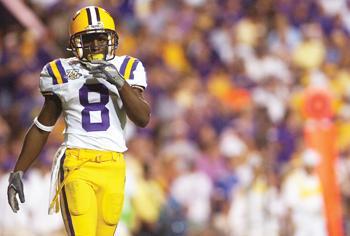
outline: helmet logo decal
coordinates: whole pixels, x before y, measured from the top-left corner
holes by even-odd
[[[73,18],[72,20],[74,21],[81,13],[80,10]]]
[[[99,29],[104,29],[104,26],[102,22],[98,22],[98,24],[92,25],[88,25],[86,28],[86,30]]]

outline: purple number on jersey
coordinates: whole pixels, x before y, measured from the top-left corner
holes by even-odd
[[[79,91],[79,97],[81,105],[85,108],[81,112],[82,114],[82,126],[85,130],[89,132],[94,131],[105,131],[109,128],[110,124],[109,111],[105,105],[109,102],[109,93],[108,89],[105,85],[101,84],[84,84]],[[91,122],[91,117],[89,113],[93,111],[100,111],[101,115],[101,122]],[[89,92],[94,92],[100,94],[100,102],[89,102],[88,96]]]

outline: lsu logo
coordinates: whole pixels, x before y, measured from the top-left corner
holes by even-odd
[[[96,23],[98,24],[92,25],[88,25],[86,28],[86,30],[100,29],[104,29],[104,24],[101,22]]]
[[[67,76],[69,80],[74,80],[80,77],[81,76],[82,76],[81,72],[80,74],[78,69],[72,69],[70,70],[65,71],[67,72]]]

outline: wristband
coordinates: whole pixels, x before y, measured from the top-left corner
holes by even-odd
[[[54,126],[48,126],[44,125],[39,122],[37,117],[35,117],[34,120],[34,124],[41,130],[47,132],[51,132],[54,128]]]

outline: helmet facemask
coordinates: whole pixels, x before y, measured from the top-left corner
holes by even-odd
[[[118,36],[116,32],[111,30],[99,29],[101,30],[95,29],[97,30],[90,30],[75,34],[71,36],[70,41],[70,46],[74,54],[78,58],[83,61],[106,60],[112,60],[115,56],[115,51],[118,45]],[[98,37],[101,33],[106,35],[105,43],[100,43],[96,48],[92,43],[88,43],[86,39],[89,37]]]

